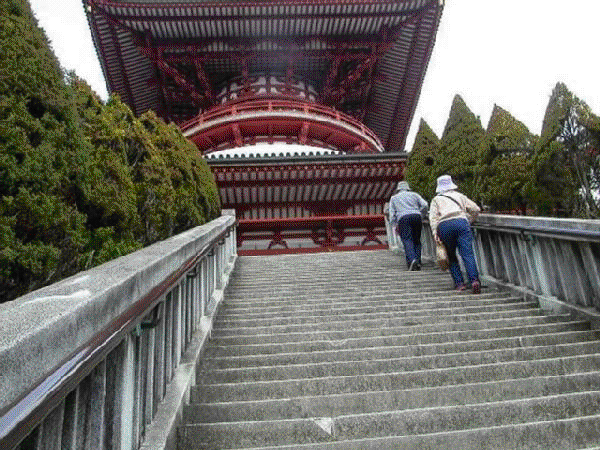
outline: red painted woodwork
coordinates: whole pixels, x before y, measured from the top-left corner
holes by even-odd
[[[406,155],[402,154],[443,9],[443,0],[200,0],[178,1],[142,0],[84,0],[91,30],[111,92],[119,93],[137,115],[152,109],[167,120],[181,124],[182,131],[206,157],[215,176],[223,208],[235,208],[240,221],[240,243],[256,238],[268,242],[263,252],[296,252],[288,244],[289,239],[306,238],[319,250],[349,249],[348,238],[361,238],[361,246],[381,247],[383,206],[402,177]],[[228,162],[210,158],[217,151],[261,144],[294,144],[339,152],[333,157],[311,157],[243,158]]]
[[[314,103],[291,98],[285,99],[254,97],[250,99],[241,99],[228,102],[224,105],[215,107],[193,119],[180,125],[185,136],[192,140],[203,154],[260,142],[280,142],[301,144],[351,153],[370,153],[383,152],[383,147],[377,136],[359,121],[347,115],[328,107]]]
[[[398,182],[403,179],[406,154],[381,154],[343,155],[249,158],[226,159],[222,158],[208,158],[208,162],[215,177],[224,209],[235,209],[239,219],[254,219],[303,216],[381,214],[385,203],[389,200]]]
[[[294,239],[311,240],[316,247],[304,247],[304,249],[314,251],[315,248],[325,249],[333,248],[337,249],[342,247],[347,238],[354,237],[362,238],[359,246],[352,246],[361,248],[370,243],[380,248],[384,246],[380,238],[385,235],[385,225],[383,215],[362,215],[358,216],[330,216],[276,219],[239,219],[237,234],[238,248],[246,241],[270,241],[265,250],[269,250],[268,254],[287,253],[291,250],[297,250],[289,247],[287,240]]]
[[[290,79],[295,78],[308,81],[316,88],[321,103],[359,119],[379,137],[386,151],[402,151],[435,39],[444,2],[440,0],[297,0],[200,1],[192,0],[183,2],[148,0],[131,2],[115,0],[84,0],[92,33],[111,92],[118,92],[138,115],[152,108],[169,120],[187,120],[215,105],[216,91],[233,76],[248,81],[255,73],[267,71]]]

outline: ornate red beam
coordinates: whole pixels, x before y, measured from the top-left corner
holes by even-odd
[[[221,179],[216,180],[219,188],[238,187],[252,187],[275,186],[305,186],[322,185],[326,186],[333,185],[345,185],[361,183],[360,178],[349,176],[345,177],[333,177],[329,180],[325,178],[294,178],[268,179],[229,180]],[[368,180],[369,183],[396,183],[398,180],[398,174],[394,175],[389,175],[369,177]]]
[[[315,172],[335,172],[335,173],[351,171],[353,176],[360,177],[365,170],[387,170],[404,170],[405,164],[404,160],[397,160],[389,162],[385,161],[379,161],[366,163],[346,162],[335,161],[327,163],[321,162],[316,163],[311,161],[301,162],[294,164],[288,162],[280,163],[272,161],[260,165],[238,166],[234,165],[224,166],[218,166],[220,159],[216,160],[210,160],[213,166],[213,172],[218,174],[227,173],[246,173],[271,172],[275,170],[279,172],[288,172],[292,171],[305,173],[310,170],[311,174]],[[355,172],[360,170],[360,174]]]
[[[284,208],[301,208],[311,212],[316,215],[321,214],[342,214],[349,209],[355,206],[368,205],[383,205],[389,200],[357,199],[355,200],[338,200],[334,202],[328,201],[297,201],[293,202],[285,201],[258,202],[251,204],[246,203],[226,202],[222,205],[224,209],[234,209],[240,213],[252,209],[258,209],[263,208],[267,209]]]
[[[273,230],[303,230],[317,228],[323,228],[328,223],[335,228],[346,228],[351,229],[365,227],[385,227],[384,219],[383,215],[362,215],[358,216],[336,215],[331,216],[290,218],[266,219],[239,219],[238,231],[246,232],[250,231]]]
[[[269,241],[266,251],[270,253],[285,253],[290,250],[287,241],[289,239],[310,239],[316,245],[325,250],[342,249],[344,241],[349,237],[359,237],[363,238],[358,248],[369,248],[366,243],[372,243],[379,248],[386,248],[378,237],[385,234],[385,225],[383,215],[365,215],[363,216],[329,216],[298,218],[274,219],[240,219],[237,230],[238,248],[242,245],[244,241],[252,240]],[[244,254],[244,250],[240,249],[239,254]]]
[[[223,1],[214,0],[202,2],[201,4],[184,1],[169,3],[170,6],[182,8],[187,7],[191,8],[196,7],[217,8],[224,7],[249,7],[256,6],[256,3],[252,1]],[[125,8],[137,8],[141,7],[149,10],[154,9],[158,9],[164,5],[164,3],[145,4],[141,4],[137,2],[119,2],[117,6]],[[387,3],[395,4],[402,3],[409,3],[413,0],[388,0],[387,2],[380,0],[356,0],[352,3],[371,5],[381,5]],[[266,0],[263,4],[276,6],[285,5],[298,5],[298,0]],[[333,4],[340,3],[334,0],[329,2],[321,0],[303,0],[301,4],[308,5],[316,5]],[[114,0],[88,0],[90,4],[104,5],[108,7],[114,6]]]

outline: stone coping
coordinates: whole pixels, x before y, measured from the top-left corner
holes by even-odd
[[[480,214],[473,226],[482,225],[504,227],[520,227],[544,229],[550,231],[555,231],[558,235],[562,230],[577,231],[596,232],[600,231],[600,220],[569,218],[560,218],[523,216],[492,214]]]
[[[179,268],[225,229],[235,223],[235,216],[224,215],[208,223],[73,276],[54,284],[27,294],[13,301],[0,304],[0,410],[16,399],[76,350],[87,343],[113,320]]]

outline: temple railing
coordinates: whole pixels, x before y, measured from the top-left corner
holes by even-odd
[[[236,220],[232,211],[208,223],[14,300],[0,305],[0,449],[127,449],[162,448],[173,445],[177,421],[195,375],[195,362],[210,333],[213,317],[221,300],[236,258]]]
[[[251,256],[288,253],[295,253],[316,252],[326,250],[362,250],[366,248],[373,249],[385,249],[386,247],[380,239],[384,233],[383,226],[384,222],[381,215],[329,215],[321,216],[269,219],[240,219],[238,223],[237,236],[239,254],[243,256]],[[261,249],[244,249],[243,244],[247,241],[258,241],[269,242]],[[293,248],[292,244],[287,242],[295,239],[305,241],[303,247]],[[359,238],[353,246],[350,238]]]
[[[567,310],[576,313],[581,313],[595,320],[596,313],[600,310],[600,220],[563,219],[539,217],[481,214],[473,225],[475,237],[475,250],[481,277],[487,283],[499,284],[539,300],[542,308],[555,311]],[[425,222],[423,232],[423,259],[433,260],[435,247],[429,225]],[[387,237],[390,249],[400,251],[402,246],[397,234],[393,233],[386,218]]]
[[[252,96],[236,100],[213,108],[191,120],[179,125],[185,137],[193,141],[200,151],[204,154],[216,151],[261,143],[285,142],[351,153],[371,153],[376,154],[384,151],[384,147],[376,134],[362,123],[351,116],[324,105],[294,98],[272,98],[268,96]]]

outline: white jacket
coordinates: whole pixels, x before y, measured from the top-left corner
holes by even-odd
[[[478,205],[463,194],[455,190],[450,190],[438,194],[432,199],[429,211],[429,219],[431,230],[436,235],[437,229],[439,223],[446,220],[458,218],[464,218],[471,222],[475,219],[481,210]]]

